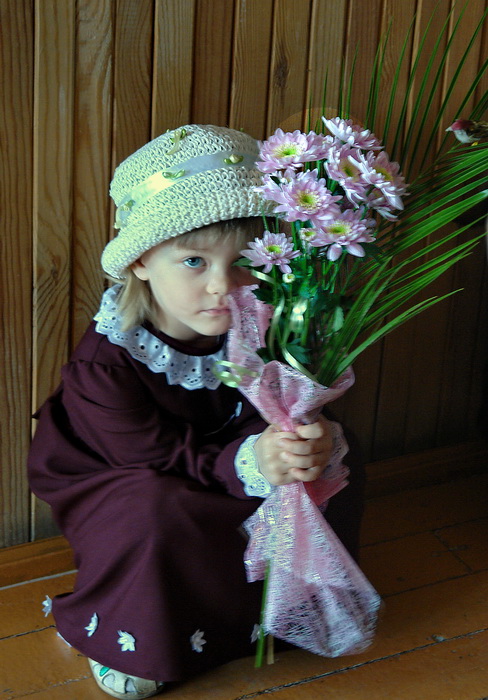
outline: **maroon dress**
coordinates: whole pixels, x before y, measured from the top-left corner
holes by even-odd
[[[171,371],[156,371],[90,325],[69,363],[62,370],[62,384],[36,415],[39,421],[28,462],[31,489],[51,506],[56,521],[72,547],[78,572],[74,591],[54,598],[53,611],[59,633],[76,649],[106,666],[150,680],[177,681],[228,661],[255,653],[253,632],[259,620],[262,583],[247,583],[243,562],[246,541],[240,526],[260,504],[262,499],[247,496],[235,472],[234,459],[244,438],[261,432],[267,426],[238,391],[221,384],[188,388],[192,373],[208,371],[208,350],[201,353],[168,337],[147,324],[151,337],[179,357],[188,357],[184,385],[176,383]],[[345,461],[351,468],[350,485],[331,500],[326,517],[354,556],[356,552],[362,505],[363,469],[352,449]],[[350,447],[354,438],[346,434]]]

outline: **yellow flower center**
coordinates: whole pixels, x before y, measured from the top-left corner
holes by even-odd
[[[317,209],[318,203],[318,197],[314,193],[308,192],[301,192],[298,194],[297,201],[298,205],[308,210]]]
[[[267,246],[266,247],[266,251],[272,254],[279,254],[282,252],[280,246],[275,244],[271,244]]]
[[[343,159],[340,163],[340,167],[343,173],[349,178],[353,179],[357,179],[359,171],[357,167],[352,164],[348,159]]]
[[[334,236],[338,237],[346,235],[351,232],[351,225],[345,222],[341,221],[336,221],[327,228],[328,233]]]
[[[274,149],[273,154],[276,157],[281,158],[291,156],[298,155],[303,152],[303,149],[299,147],[297,143],[291,142],[286,142],[281,144]]]
[[[389,172],[385,169],[381,167],[375,167],[375,171],[384,177],[385,180],[390,181],[393,179],[391,173]]]

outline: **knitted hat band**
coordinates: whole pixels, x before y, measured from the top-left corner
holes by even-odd
[[[255,167],[256,154],[236,154],[233,150],[209,155],[200,156],[180,164],[179,169],[160,171],[149,177],[131,190],[122,201],[116,211],[116,219],[115,228],[121,228],[125,225],[130,214],[143,202],[179,181],[193,176],[199,173],[212,170],[226,166],[230,167],[239,165],[244,167],[251,168]]]
[[[255,188],[261,184],[261,174],[254,165],[259,155],[257,141],[242,132],[218,126],[187,125],[173,132],[168,132],[150,142],[123,161],[116,170],[111,185],[111,193],[117,208],[116,223],[119,233],[105,248],[102,255],[102,266],[107,273],[116,278],[123,278],[126,269],[146,251],[166,240],[210,224],[235,218],[258,217],[270,209],[268,202],[264,202]]]

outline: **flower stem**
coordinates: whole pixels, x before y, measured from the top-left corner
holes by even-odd
[[[269,578],[270,564],[267,560],[265,571],[263,586],[262,602],[260,616],[260,629],[257,644],[255,663],[255,668],[260,668],[263,662],[265,641],[267,636],[264,632],[264,623],[266,607]]]

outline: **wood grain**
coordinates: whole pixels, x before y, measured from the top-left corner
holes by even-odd
[[[75,68],[75,18],[74,5],[66,3],[51,2],[36,2],[35,61],[34,89],[33,170],[33,220],[32,233],[34,257],[33,263],[33,331],[32,406],[33,412],[47,398],[59,381],[60,368],[68,358],[69,349],[70,297],[72,225],[74,72]],[[50,509],[34,497],[31,508],[31,529],[33,537],[48,536],[56,532],[51,524]],[[49,46],[53,49],[47,52],[44,46]]]
[[[151,138],[151,103],[152,99],[153,53],[152,46],[154,23],[152,0],[140,0],[137,4],[130,0],[118,0],[114,41],[115,46],[113,64],[114,83],[113,88],[114,101],[113,114],[113,142],[112,146],[113,168]]]
[[[228,125],[229,115],[231,64],[233,41],[233,27],[234,3],[227,0],[198,0],[195,21],[193,64],[192,105],[191,119],[194,123]],[[183,81],[186,76],[181,75]]]
[[[268,101],[267,129],[268,135],[279,126],[289,131],[301,127],[303,110],[307,106],[306,102],[307,76],[311,4],[310,0],[301,0],[299,13],[294,0],[281,0],[276,3],[273,21],[273,34],[271,52],[271,68]]]
[[[310,116],[310,123],[313,129],[317,119],[321,117],[324,112],[326,117],[334,117],[338,114],[340,73],[346,31],[348,11],[348,0],[339,0],[333,3],[325,3],[320,0],[313,0],[311,10],[310,43],[307,72],[307,88],[306,105],[312,107],[312,112]],[[307,123],[302,122],[301,127],[307,130]]]
[[[1,347],[0,376],[0,545],[13,545],[29,539],[29,499],[24,465],[30,437],[31,377],[32,201],[32,184],[33,72],[34,20],[31,3],[27,0],[8,0],[0,4],[0,67],[2,78],[2,99],[0,105],[0,251],[1,288],[0,341]]]
[[[196,0],[156,0],[156,6],[154,22],[154,57],[152,107],[152,136],[155,137],[167,130],[176,128],[190,122],[192,117],[193,58],[196,5]]]
[[[112,166],[113,85],[114,15],[115,5],[109,0],[85,0],[77,5],[76,90],[74,166],[73,247],[71,329],[71,344],[75,345],[85,330],[98,306],[104,283],[100,262],[100,253],[107,239],[110,230],[108,189]]]
[[[266,114],[263,108],[267,101],[270,65],[270,54],[273,7],[272,0],[264,0],[260,3],[250,0],[237,0],[235,15],[234,42],[229,127],[240,129],[261,140],[267,137],[266,122]]]
[[[70,298],[72,192],[73,160],[73,125],[75,30],[74,7],[68,3],[38,2],[36,10],[36,41],[34,99],[33,236],[34,250],[33,319],[33,409],[45,400],[59,380],[59,372],[68,355],[69,306]],[[52,46],[52,51],[44,51],[46,45]]]

